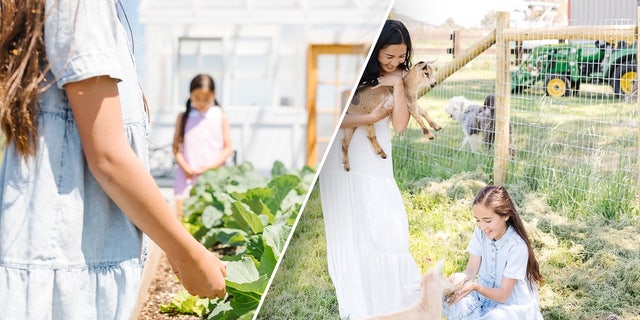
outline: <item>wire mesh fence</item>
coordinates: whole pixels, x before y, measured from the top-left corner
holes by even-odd
[[[637,39],[636,21],[615,20],[601,25],[573,26],[523,30],[512,28],[483,31],[457,32],[458,44],[465,49],[454,51],[459,55],[455,58],[445,50],[455,42],[444,33],[422,29],[410,30],[415,49],[414,61],[434,61],[439,72],[456,70],[418,101],[442,127],[434,140],[426,141],[413,120],[407,132],[394,136],[394,158],[397,178],[400,183],[417,181],[423,178],[447,178],[457,173],[479,171],[486,175],[489,182],[521,185],[544,196],[553,208],[574,215],[600,215],[608,219],[637,218],[639,213],[638,164]],[[485,46],[477,46],[485,40],[492,44],[485,50]],[[473,50],[478,51],[461,60]]]

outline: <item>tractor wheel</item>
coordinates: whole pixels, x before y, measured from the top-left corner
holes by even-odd
[[[627,64],[628,65],[623,65],[616,69],[614,76],[613,83],[614,94],[624,95],[628,95],[632,94],[634,85],[637,80],[637,74],[635,65]]]
[[[570,85],[566,77],[559,75],[552,74],[547,76],[545,82],[545,93],[549,96],[554,98],[563,97],[561,96],[569,95],[570,91]]]

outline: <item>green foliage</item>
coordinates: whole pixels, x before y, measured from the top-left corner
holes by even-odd
[[[268,281],[283,250],[291,229],[315,174],[313,169],[306,167],[299,171],[288,171],[280,161],[273,164],[272,178],[264,177],[256,173],[248,162],[234,167],[224,167],[208,171],[201,175],[191,192],[190,198],[185,201],[183,225],[206,247],[226,252],[222,259],[227,261],[228,276],[226,280],[228,298],[209,300],[190,296],[185,292],[179,292],[170,304],[161,307],[161,312],[203,315],[207,319],[251,319],[266,288]]]
[[[208,308],[209,303],[209,299],[204,299],[192,296],[184,289],[176,294],[171,302],[167,305],[160,305],[160,313],[166,313],[174,315],[177,314],[185,314],[202,316]]]

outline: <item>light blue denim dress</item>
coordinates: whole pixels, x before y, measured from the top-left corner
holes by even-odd
[[[472,319],[483,320],[541,320],[542,316],[540,312],[538,291],[536,284],[529,284],[527,279],[528,247],[512,226],[508,226],[504,235],[498,240],[489,239],[477,226],[474,230],[474,234],[467,248],[468,253],[482,258],[477,281],[482,286],[493,288],[500,288],[504,277],[517,281],[508,300],[504,303],[498,303],[485,297],[474,290],[455,304],[450,306],[443,302],[443,314],[450,320],[468,320]]]
[[[24,161],[10,143],[5,150],[0,176],[0,319],[130,319],[135,305],[145,252],[142,234],[104,192],[91,174],[84,156],[73,115],[62,87],[67,83],[102,75],[117,78],[126,136],[132,148],[146,164],[148,123],[125,30],[117,17],[116,0],[47,0],[45,40],[47,58],[52,67],[44,85],[51,84],[39,99],[37,154]]]

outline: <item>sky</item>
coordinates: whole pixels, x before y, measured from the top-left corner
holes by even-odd
[[[446,21],[448,18],[452,18],[456,24],[467,27],[479,27],[482,20],[489,11],[511,11],[516,8],[524,6],[524,0],[448,0],[444,1],[440,0],[436,1],[426,0],[396,0],[394,6],[396,13],[411,17],[416,20],[426,22],[435,25],[439,25]]]

